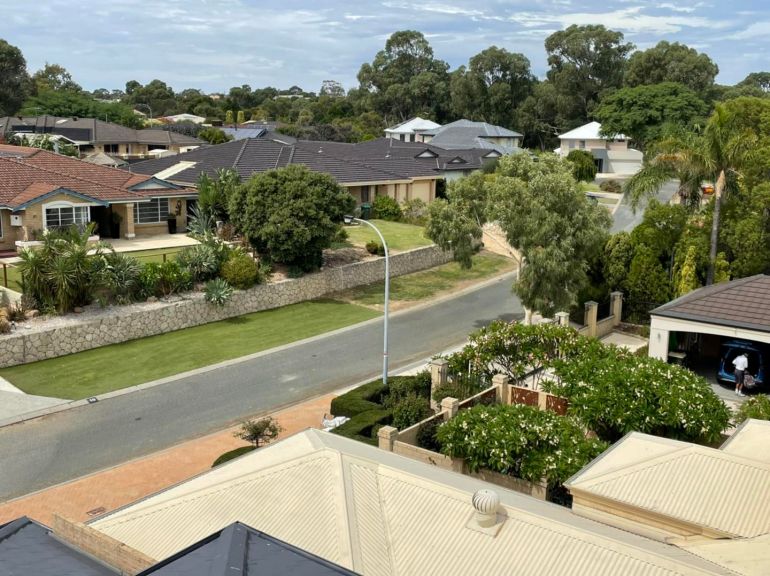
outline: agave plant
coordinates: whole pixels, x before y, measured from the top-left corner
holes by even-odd
[[[217,278],[208,282],[205,287],[204,297],[206,301],[220,307],[225,305],[231,297],[233,293],[233,288],[223,279]]]

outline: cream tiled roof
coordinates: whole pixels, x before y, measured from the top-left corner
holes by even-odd
[[[724,451],[632,432],[598,459],[569,480],[566,484],[573,494],[585,494],[629,506],[641,511],[703,528],[721,537],[734,538],[750,538],[770,533],[770,464]]]
[[[770,421],[764,420],[749,419],[745,421],[740,425],[729,439],[720,448],[723,452],[755,460],[759,460],[770,465]]]
[[[160,560],[237,520],[367,576],[480,574],[491,575],[547,575],[594,576],[628,574],[657,576],[731,574],[724,569],[677,548],[618,530],[572,514],[569,510],[496,487],[505,520],[496,537],[467,527],[473,515],[472,493],[490,484],[440,469],[328,433],[308,430],[91,522],[90,526]]]

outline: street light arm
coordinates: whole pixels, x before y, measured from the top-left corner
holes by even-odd
[[[387,244],[383,236],[377,227],[369,221],[356,218],[352,218],[349,220],[367,225],[375,231],[381,242],[384,250],[385,268],[385,283],[384,306],[384,323],[383,346],[383,371],[382,376],[383,386],[387,386],[388,368],[388,330],[389,308],[390,277],[389,268],[389,252]]]

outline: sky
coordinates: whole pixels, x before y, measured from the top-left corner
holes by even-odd
[[[770,3],[766,0],[657,1],[621,0],[396,0],[347,2],[339,0],[15,0],[0,0],[0,37],[23,50],[30,74],[48,62],[62,64],[85,89],[122,88],[132,78],[144,84],[157,77],[178,90],[197,87],[207,92],[225,92],[232,86],[247,84],[254,88],[269,86],[284,89],[294,85],[316,92],[324,79],[339,80],[347,89],[357,85],[356,75],[362,63],[371,61],[393,31],[415,29],[426,35],[437,57],[448,62],[452,70],[467,62],[470,57],[492,45],[528,56],[535,74],[543,78],[547,68],[543,41],[549,34],[573,24],[601,24],[621,32],[641,50],[653,46],[660,40],[679,41],[708,54],[719,65],[718,83],[735,84],[751,72],[770,69],[766,54],[770,53]]]

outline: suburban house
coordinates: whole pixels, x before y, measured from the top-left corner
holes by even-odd
[[[220,169],[235,169],[243,180],[250,178],[253,174],[294,164],[303,164],[313,171],[329,173],[361,203],[372,202],[377,195],[388,195],[400,202],[418,198],[427,203],[435,199],[437,181],[442,177],[434,168],[411,158],[371,158],[361,157],[353,159],[342,154],[338,143],[324,142],[300,141],[290,144],[266,138],[247,138],[209,147],[200,148],[174,157],[161,158],[131,165],[133,171],[173,182],[183,186],[194,186],[202,172],[214,178]]]
[[[636,173],[641,167],[643,156],[642,152],[628,147],[628,140],[626,136],[618,134],[613,137],[606,137],[601,134],[601,124],[594,121],[574,129],[558,136],[561,146],[555,151],[562,156],[566,156],[573,150],[584,150],[592,154],[597,167],[598,173],[629,175]]]
[[[719,449],[635,432],[631,432],[565,483],[573,497],[573,513],[662,542],[676,545],[686,551],[741,574],[752,575],[766,574],[770,561],[770,458],[767,447],[770,443],[770,421],[746,420]]]
[[[430,120],[424,119],[420,117],[416,117],[391,127],[385,129],[385,137],[388,138],[406,142],[424,142],[422,134],[426,131],[438,128],[441,126]]]
[[[352,572],[237,521],[206,537],[159,563],[81,524],[55,516],[53,529],[22,516],[0,527],[0,573],[4,576],[27,574],[37,576],[116,576],[120,574],[142,576],[281,576],[288,574],[295,576],[357,576]]]
[[[85,526],[156,561],[164,561],[211,534],[238,521],[356,573],[375,576],[414,574],[486,574],[493,575],[528,574],[614,576],[619,574],[654,575],[726,575],[735,573],[674,546],[578,516],[568,509],[349,439],[322,431],[309,429],[232,461],[175,486],[88,522]]]
[[[157,129],[135,129],[92,118],[64,118],[46,115],[37,117],[0,117],[0,135],[7,141],[14,137],[23,137],[30,139],[44,136],[59,137],[77,147],[82,156],[96,151],[116,156],[124,160],[132,161],[149,158],[164,154],[176,154],[196,148],[204,143],[202,140],[174,132]]]
[[[519,149],[523,135],[512,130],[499,126],[463,119],[452,122],[442,126],[431,121],[417,117],[400,124],[386,129],[384,137],[405,142],[414,142],[429,143],[444,149],[476,149],[495,150],[503,154],[516,153]]]
[[[695,290],[651,311],[651,319],[649,345],[649,356],[668,361],[670,354],[686,354],[696,347],[700,358],[713,358],[715,369],[720,355],[720,346],[724,339],[736,339],[752,342],[770,344],[770,276],[764,275],[753,276],[703,287]]]
[[[112,235],[112,227],[116,222],[119,235],[130,239],[137,235],[154,235],[168,232],[168,215],[174,216],[178,227],[183,230],[186,225],[186,202],[198,196],[195,191],[160,179],[94,164],[39,149],[0,144],[0,250],[11,250],[26,242],[35,240],[43,230],[73,224],[97,223],[99,235],[108,237]]]
[[[164,117],[162,119],[166,121],[171,123],[186,122],[191,122],[197,124],[202,124],[206,121],[205,117],[187,113],[178,114]]]

